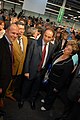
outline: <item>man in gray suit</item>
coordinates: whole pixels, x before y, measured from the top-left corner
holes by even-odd
[[[46,52],[43,63],[41,67],[41,69],[44,68],[45,65],[49,59],[51,55],[55,52],[56,46],[51,43],[51,39],[52,41],[54,37],[54,30],[51,28],[49,28],[45,30],[42,38],[41,36],[40,39],[36,41],[37,40],[34,40],[29,48],[26,58],[24,68],[24,73],[26,80],[25,78],[24,83],[23,85],[21,99],[24,99],[26,96],[29,97],[29,101],[32,109],[35,109],[35,102],[37,95],[38,94],[41,83],[42,78],[41,71],[39,68],[40,62],[41,64],[42,56],[42,52],[44,48],[44,47],[46,43]],[[21,104],[24,104],[20,102],[22,101],[20,101],[18,105],[19,105],[20,108]]]

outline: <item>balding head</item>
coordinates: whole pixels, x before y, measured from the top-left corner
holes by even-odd
[[[18,34],[19,30],[18,26],[15,24],[11,24],[6,30],[6,35],[11,42],[12,42],[18,38]]]

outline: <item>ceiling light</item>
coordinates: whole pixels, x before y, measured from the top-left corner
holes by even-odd
[[[80,11],[77,11],[77,13],[80,13]]]
[[[76,17],[78,16],[74,17],[74,18],[78,18]]]
[[[50,10],[54,12],[60,12],[56,10],[54,10],[52,9],[47,7],[47,8],[45,9]]]
[[[19,0],[19,2],[23,3],[24,1]]]

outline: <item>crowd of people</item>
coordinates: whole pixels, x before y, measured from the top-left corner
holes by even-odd
[[[80,84],[79,79],[80,81],[80,30],[76,31],[73,27],[71,28],[68,26],[55,26],[55,24],[48,19],[44,22],[42,18],[30,17],[32,16],[26,17],[22,15],[23,11],[18,15],[12,13],[16,13],[14,11],[9,14],[9,16],[4,16],[3,11],[1,11],[0,16],[0,109],[4,107],[4,101],[5,97],[8,97],[13,100],[18,102],[18,107],[21,109],[23,106],[26,99],[29,103],[32,110],[36,110],[36,101],[41,90],[41,92],[45,92],[45,95],[43,99],[41,99],[42,105],[40,109],[44,111],[52,109],[53,104],[56,98],[59,96],[63,99],[64,107],[64,111],[62,115],[58,118],[55,119],[58,120],[75,120],[76,116],[78,115],[78,116],[77,120],[79,120],[80,116]],[[5,112],[1,110],[0,115],[4,115],[6,113]],[[73,108],[77,111],[74,115],[74,113]]]

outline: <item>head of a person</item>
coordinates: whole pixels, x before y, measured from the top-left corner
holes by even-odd
[[[68,42],[64,50],[64,54],[69,55],[69,56],[74,54],[77,53],[77,52],[79,49],[77,42],[75,40],[72,40],[68,41]]]
[[[30,37],[34,37],[36,39],[38,35],[38,29],[34,27],[30,27],[27,31],[27,35],[30,35]]]
[[[30,19],[27,20],[27,25],[31,25],[32,24],[32,20]]]
[[[56,31],[59,32],[61,32],[61,27],[58,27]]]
[[[7,28],[5,33],[8,39],[12,42],[18,39],[19,28],[18,27],[16,24],[12,24]]]
[[[40,26],[36,27],[38,30],[38,35],[40,35],[41,34],[42,36],[43,32],[43,28]]]
[[[11,24],[13,24],[17,22],[18,20],[18,18],[16,17],[12,17],[10,23]]]
[[[55,38],[55,40],[60,40],[62,36],[61,37],[61,32],[57,32]]]
[[[0,30],[1,32],[4,28],[4,21],[0,20]]]
[[[22,22],[18,22],[17,24],[19,29],[19,34],[18,34],[20,38],[24,33],[25,31],[25,26]]]
[[[19,21],[20,22],[25,25],[26,24],[26,20],[22,18],[20,18]]]
[[[67,40],[69,35],[70,34],[66,31],[63,31],[62,35],[62,39]]]
[[[44,31],[43,35],[43,39],[45,43],[51,42],[54,38],[54,34],[55,34],[54,30],[52,28],[48,28]]]
[[[74,30],[74,28],[72,26],[70,29],[70,32],[73,32]]]

